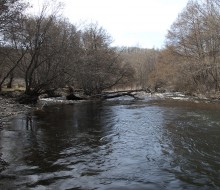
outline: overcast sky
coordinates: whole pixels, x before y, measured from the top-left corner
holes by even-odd
[[[188,0],[61,0],[65,5],[63,12],[64,16],[68,17],[72,23],[77,24],[83,21],[87,21],[87,23],[93,22],[97,22],[101,26],[111,35],[114,41],[112,45],[125,46],[138,46],[145,48],[160,48],[163,46],[166,34],[171,25],[175,20],[180,12],[187,4]],[[44,0],[30,0],[29,2],[35,6],[40,5]]]

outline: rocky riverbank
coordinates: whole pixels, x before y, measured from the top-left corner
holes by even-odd
[[[15,98],[6,96],[0,96],[0,127],[7,125],[9,125],[12,120],[13,117],[19,114],[24,113],[30,111],[33,107],[25,105],[19,104],[19,103],[15,101]]]
[[[58,104],[70,104],[83,101],[83,100],[79,101],[73,100],[68,100],[64,97],[50,98],[39,98],[38,103],[36,106],[27,105],[18,103],[16,99],[19,95],[20,94],[9,93],[8,94],[0,95],[0,128],[5,125],[9,125],[12,120],[13,117],[19,114],[23,113],[28,112],[36,108],[41,108],[45,106],[45,105]],[[189,94],[177,92],[157,93],[147,93],[143,91],[144,92],[137,92],[136,95],[142,99],[144,99],[147,97],[166,98],[178,100],[197,101],[218,102],[220,102],[220,94],[216,94],[212,93],[211,96],[209,92],[209,94]]]

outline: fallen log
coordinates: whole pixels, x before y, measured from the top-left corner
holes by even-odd
[[[108,92],[104,92],[101,94],[99,94],[91,96],[92,99],[99,99],[103,100],[116,98],[124,96],[128,96],[134,98],[136,100],[142,99],[140,97],[139,98],[135,92],[145,92],[149,93],[145,90],[141,89],[138,90],[134,90],[122,91]]]
[[[125,96],[129,96],[137,100],[140,99],[139,97],[135,96],[137,94],[133,94],[129,92],[124,92],[122,93],[110,94],[106,94],[102,96],[103,97],[101,98],[105,100],[106,99],[111,99],[120,97]]]
[[[107,93],[108,94],[122,93],[128,93],[141,92],[150,93],[152,92],[148,89],[146,90],[142,89],[138,89],[136,90],[128,90],[116,91],[104,92],[103,94]]]
[[[132,90],[122,91],[108,92],[104,92],[100,94],[97,94],[89,96],[90,97],[77,96],[72,92],[68,95],[66,97],[67,100],[90,100],[88,99],[95,100],[93,99],[98,100],[104,100],[116,98],[124,96],[128,96],[134,98],[132,99],[138,100],[142,98],[138,97],[136,93],[139,92],[144,92],[148,93],[148,91],[146,90],[140,89],[138,90]]]

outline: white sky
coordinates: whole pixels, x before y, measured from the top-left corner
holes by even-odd
[[[138,46],[145,48],[160,48],[163,46],[166,34],[171,25],[175,20],[180,12],[187,4],[188,0],[61,0],[59,1],[64,2],[65,6],[63,12],[64,16],[69,18],[70,21],[75,24],[85,21],[88,23],[92,22],[96,22],[105,29],[112,37],[114,41],[112,45],[125,46]],[[47,0],[28,0],[32,4],[38,5]]]

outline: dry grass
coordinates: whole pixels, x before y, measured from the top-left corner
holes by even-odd
[[[23,87],[15,87],[11,88],[3,87],[2,90],[2,92],[8,92],[21,91],[21,92],[25,91],[25,88]]]
[[[7,88],[6,84],[7,84],[8,81],[6,81],[4,86],[2,88],[2,92],[12,92],[17,91],[21,92],[25,91],[25,84],[23,79],[17,78],[15,79],[14,80],[12,86],[12,88]]]

